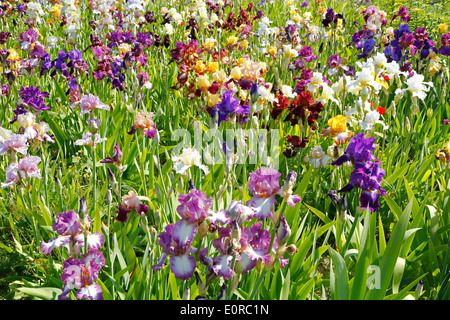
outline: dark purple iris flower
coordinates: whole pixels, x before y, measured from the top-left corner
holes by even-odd
[[[313,49],[309,46],[304,46],[301,50],[300,48],[299,57],[303,57],[303,59],[307,62],[311,62],[312,60],[316,60],[318,57],[315,55],[313,55]]]
[[[332,55],[328,58],[327,62],[327,66],[330,68],[336,68],[340,65],[341,59],[341,57],[340,56],[336,54],[337,55]]]
[[[49,97],[49,93],[45,92],[43,92],[38,88],[40,87],[24,87],[23,85],[21,90],[19,90],[19,95],[24,103],[25,103],[32,108],[39,111],[48,110],[52,108],[52,107],[46,105],[44,99],[42,98],[46,98]]]
[[[450,56],[450,33],[447,33],[442,36],[441,41],[442,46],[441,47],[439,50],[439,53],[445,56]]]
[[[376,43],[376,40],[372,38],[368,39],[367,39],[363,42],[362,47],[363,50],[361,54],[357,55],[358,59],[366,58],[372,53]]]
[[[383,169],[379,167],[380,161],[374,156],[372,152],[375,148],[374,143],[375,139],[374,137],[365,139],[363,133],[359,133],[353,138],[347,148],[346,153],[331,164],[339,166],[345,162],[350,161],[353,163],[354,169],[350,176],[350,183],[337,192],[349,192],[355,188],[359,188],[362,190],[360,198],[360,205],[362,209],[368,209],[372,212],[376,211],[380,208],[379,201],[379,197],[386,194],[385,190],[381,187],[381,180],[386,174]]]
[[[249,110],[248,106],[240,106],[238,102],[238,100],[233,97],[233,92],[230,90],[224,93],[222,97],[222,101],[214,106],[216,109],[218,113],[218,124],[219,126],[222,121],[227,121],[228,114],[233,113],[240,114],[244,113],[248,114]],[[212,118],[213,117],[213,113],[211,113]]]
[[[144,32],[138,32],[136,38],[136,42],[141,44],[146,47],[149,47],[154,42],[150,33]]]
[[[403,22],[409,22],[411,19],[408,13],[408,8],[406,7],[400,7],[398,13],[394,15],[393,16],[391,20],[392,21],[398,17],[400,17]]]
[[[113,163],[119,165],[121,165],[123,158],[123,154],[119,146],[119,143],[117,143],[114,147],[113,153],[112,157],[107,157],[104,159],[99,162],[101,163]]]

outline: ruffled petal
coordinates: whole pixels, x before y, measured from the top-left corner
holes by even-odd
[[[96,283],[93,284],[86,287],[84,287],[77,291],[76,298],[80,300],[82,299],[97,300],[101,300],[103,299],[102,292],[100,285]]]
[[[233,258],[233,256],[229,255],[221,255],[221,256],[214,258],[214,264],[212,268],[213,268],[214,273],[218,275],[223,277],[226,280],[231,278],[233,274],[233,271],[230,266]]]
[[[191,224],[189,223],[185,220],[179,220],[178,222],[174,224],[173,231],[173,239],[177,244],[180,249],[184,250],[188,248],[192,242],[197,232],[198,228],[196,224]]]
[[[244,252],[248,255],[250,259],[257,261],[258,260],[262,260],[266,263],[270,262],[270,254],[267,254],[267,250],[262,249],[254,250],[253,248],[249,247]]]
[[[89,251],[98,250],[103,247],[105,241],[105,237],[98,231],[96,232],[88,235],[87,238],[86,243],[87,241],[87,247]]]
[[[294,207],[296,204],[297,203],[301,201],[301,197],[297,195],[292,195],[288,197],[287,202],[288,205]]]
[[[196,264],[196,259],[189,254],[187,252],[186,254],[175,256],[171,256],[170,261],[171,265],[170,266],[171,271],[175,274],[176,279],[186,280],[193,276]]]
[[[175,171],[176,172],[180,174],[185,175],[187,174],[187,170],[192,166],[190,165],[188,165],[180,161],[181,162],[176,162],[173,164],[173,168]]]
[[[240,255],[240,259],[236,264],[238,271],[242,274],[248,273],[251,270],[256,266],[257,262],[257,260],[251,259],[245,252]]]
[[[255,213],[254,216],[260,220],[262,220],[266,218],[270,218],[272,216],[272,212],[270,211],[276,202],[276,200],[274,196],[273,196],[266,198],[262,198],[252,199],[247,202],[247,206],[249,206],[255,209]]]
[[[230,218],[227,210],[223,209],[217,212],[213,212],[205,219],[207,220],[214,223],[229,224],[231,223],[231,218]]]
[[[47,243],[43,242],[41,244],[41,248],[42,252],[46,255],[50,255],[51,251],[55,248],[60,247],[67,246],[69,245],[70,237],[72,236],[68,235],[70,236],[62,236],[56,237],[52,239],[48,242]]]

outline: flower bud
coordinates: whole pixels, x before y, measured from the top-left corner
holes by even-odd
[[[54,176],[55,183],[57,188],[61,190],[62,190],[62,186],[61,182],[56,174]]]
[[[159,186],[156,186],[156,195],[158,200],[161,201],[162,201],[162,195],[161,190]]]
[[[117,181],[114,174],[110,168],[109,167],[107,168],[108,172],[108,177],[111,184],[112,185],[118,184],[117,183]]]
[[[139,223],[143,231],[147,234],[149,232],[148,225],[148,220],[146,215],[142,215],[140,220]]]
[[[85,219],[84,218],[87,213],[87,209],[86,200],[84,196],[80,199],[79,211],[78,213],[81,219]]]
[[[109,234],[109,229],[102,221],[101,228],[104,234]]]
[[[154,214],[155,225],[156,223],[157,227],[160,223],[161,221],[161,214],[159,209],[157,209]]]
[[[158,130],[155,130],[154,140],[156,145],[158,145],[160,142],[160,135]]]
[[[270,262],[266,263],[264,267],[265,269],[265,270],[269,271],[273,269],[275,262],[275,260],[273,258],[272,256]]]
[[[292,244],[287,247],[287,251],[289,255],[292,255],[298,252],[298,248],[293,244]]]
[[[223,193],[224,193],[226,189],[226,185],[221,185],[220,184],[219,189],[217,193],[217,198],[220,198]]]
[[[214,233],[217,230],[218,226],[214,223],[212,222],[208,224],[208,230],[210,233]]]
[[[254,116],[252,118],[252,124],[254,128],[258,128],[259,126],[259,122],[258,117]]]
[[[189,179],[189,191],[194,190],[195,190],[195,186],[192,180],[193,179]]]
[[[205,237],[208,232],[208,227],[206,223],[202,221],[199,225],[198,230],[199,238],[202,239]]]
[[[158,157],[155,155],[153,155],[153,159],[154,165],[161,170],[159,160],[158,162]]]
[[[241,238],[241,229],[236,219],[232,221],[231,234],[231,239],[234,239],[239,241]]]
[[[108,206],[109,205],[112,203],[112,193],[110,188],[108,188],[106,192],[105,198],[105,202]]]
[[[97,133],[100,127],[101,123],[101,119],[88,119],[88,127],[89,131],[93,134]]]
[[[278,244],[280,247],[285,245],[289,239],[291,235],[291,230],[284,216],[284,215],[281,214],[279,223],[277,229],[277,240]]]
[[[182,300],[190,300],[190,288],[187,288],[184,293],[183,296]]]
[[[408,132],[412,131],[411,130],[411,126],[410,121],[408,117],[406,117],[405,124],[405,126]]]

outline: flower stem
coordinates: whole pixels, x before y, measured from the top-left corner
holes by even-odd
[[[95,216],[96,206],[96,156],[95,147],[96,146],[92,147],[93,165],[93,180],[92,178],[93,184],[93,206],[94,214]]]

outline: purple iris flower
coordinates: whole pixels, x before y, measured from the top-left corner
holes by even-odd
[[[137,42],[145,46],[145,47],[149,47],[154,42],[150,33],[142,32],[138,32],[136,38],[136,42]]]
[[[97,251],[94,251],[84,255],[81,259],[76,259],[72,257],[64,261],[61,279],[64,283],[63,292],[58,298],[60,300],[68,300],[67,296],[73,289],[77,289],[76,297],[77,299],[102,300],[102,291],[100,285],[94,281],[98,279],[100,270],[105,264],[105,259],[102,253]]]
[[[82,60],[82,52],[80,50],[76,49],[69,51],[67,55],[70,60],[75,61]]]
[[[24,103],[25,103],[32,108],[39,111],[48,110],[52,108],[51,106],[47,106],[43,98],[45,98],[49,97],[49,93],[45,92],[43,92],[38,88],[40,87],[32,87],[34,86],[28,87],[22,86],[21,90],[18,91],[19,95]]]
[[[52,226],[53,230],[59,235],[51,239],[47,242],[41,242],[41,251],[46,255],[50,255],[51,251],[55,248],[62,247],[67,247],[69,254],[76,255],[80,254],[80,248],[84,247],[85,241],[88,251],[96,251],[102,248],[105,240],[104,236],[99,232],[91,233],[86,236],[83,231],[91,226],[91,218],[86,214],[82,225],[80,215],[73,210],[69,211],[60,213],[56,217],[56,221]]]
[[[400,17],[402,21],[407,22],[409,22],[411,19],[408,13],[408,8],[406,7],[400,7],[398,13],[394,15],[393,16],[391,20],[392,22],[395,18]]]
[[[305,7],[309,8],[309,2],[306,0],[301,4],[301,7]]]
[[[339,166],[348,161],[352,161],[352,163],[360,162],[364,163],[365,162],[375,161],[376,163],[380,163],[378,159],[374,156],[372,152],[376,147],[373,145],[375,141],[375,137],[364,139],[364,133],[359,133],[351,139],[351,142],[348,146],[345,153],[331,164]]]
[[[309,46],[304,46],[301,50],[300,48],[299,57],[303,57],[303,58],[306,62],[310,62],[317,59],[317,56],[315,55],[313,55],[313,49]]]
[[[253,207],[256,211],[255,217],[261,220],[272,216],[271,210],[276,202],[275,195],[280,189],[279,181],[278,180],[281,174],[275,169],[267,167],[260,167],[255,172],[251,173],[248,186],[250,192],[253,194],[254,198],[247,202],[247,206]]]
[[[360,198],[360,205],[362,209],[368,209],[372,212],[379,210],[379,197],[386,194],[385,190],[381,187],[381,180],[386,174],[384,170],[379,167],[380,161],[374,156],[372,152],[375,148],[373,144],[375,140],[374,137],[365,139],[363,133],[359,133],[353,138],[347,148],[346,153],[331,164],[341,166],[345,162],[350,161],[353,163],[354,169],[350,176],[349,184],[342,188],[339,192],[349,192],[355,188],[359,188],[362,190]]]
[[[33,29],[29,29],[25,32],[22,32],[20,35],[20,41],[29,43],[30,44],[31,44],[37,41],[38,37],[38,33]]]
[[[101,163],[114,163],[120,165],[121,165],[123,157],[123,154],[119,146],[119,143],[118,143],[114,146],[113,155],[112,157],[107,157],[104,159],[99,162]]]
[[[242,113],[247,113],[246,108],[240,107],[238,101],[238,100],[233,97],[233,91],[229,90],[224,93],[222,97],[222,101],[214,106],[217,108],[218,114],[218,124],[219,126],[222,121],[227,121],[228,114],[233,113],[241,114]]]
[[[441,41],[442,46],[441,47],[439,50],[439,53],[445,56],[450,56],[450,33],[447,33],[442,36]]]
[[[177,211],[182,218],[186,220],[190,223],[199,223],[207,218],[210,213],[212,213],[211,209],[212,203],[212,198],[207,198],[205,193],[201,192],[203,191],[193,189],[186,195],[180,194],[179,199],[180,204],[177,208]]]
[[[327,63],[328,67],[331,68],[335,68],[339,66],[341,61],[341,57],[340,56],[336,54],[337,55],[332,55],[328,58]]]
[[[13,9],[22,13],[25,13],[26,11],[26,9],[24,5],[20,3]]]
[[[250,228],[240,226],[235,223],[230,227],[218,227],[219,238],[213,240],[213,245],[221,255],[214,258],[206,257],[206,250],[201,249],[199,252],[200,261],[204,264],[217,276],[223,277],[226,280],[231,278],[233,274],[233,270],[230,266],[234,256],[236,256],[236,271],[243,274],[247,273],[256,266],[257,262],[261,260],[266,263],[270,262],[272,256],[268,253],[271,237],[270,232],[262,228],[262,223],[255,223]],[[245,249],[240,252],[234,252],[234,245]],[[236,234],[239,234],[239,238],[236,238]]]
[[[362,47],[363,50],[361,54],[357,55],[358,59],[366,58],[367,57],[371,54],[376,43],[376,40],[372,38],[368,39],[367,39],[363,42]]]
[[[196,264],[196,260],[191,254],[197,250],[191,246],[194,238],[197,233],[198,228],[197,224],[191,224],[183,219],[174,224],[170,224],[166,226],[164,231],[158,236],[160,240],[158,243],[164,250],[157,264],[152,266],[153,271],[160,271],[166,259],[166,258],[170,256],[170,270],[174,273],[176,278],[184,280],[188,279],[193,276]]]

